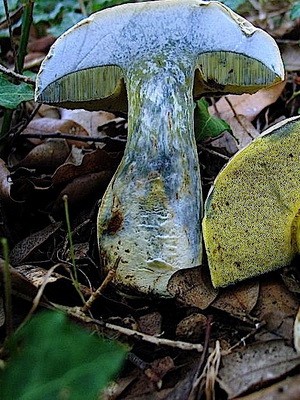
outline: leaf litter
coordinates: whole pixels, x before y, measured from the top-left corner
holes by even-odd
[[[118,379],[105,392],[105,399],[215,399],[221,400],[241,396],[246,400],[264,399],[299,398],[299,343],[299,274],[280,271],[228,289],[216,290],[211,285],[209,274],[205,268],[180,272],[173,277],[168,288],[176,300],[137,299],[115,290],[112,280],[101,289],[103,280],[97,248],[96,219],[98,204],[121,158],[126,141],[126,117],[103,112],[71,111],[43,105],[20,134],[15,137],[13,151],[0,165],[0,194],[3,204],[0,208],[0,214],[5,215],[2,236],[11,237],[11,273],[14,298],[18,300],[14,312],[15,323],[26,318],[26,314],[44,283],[41,307],[52,307],[54,302],[87,327],[98,321],[98,328],[104,336],[113,337],[130,344],[132,354]],[[269,90],[262,90],[253,95],[225,96],[214,103],[209,99],[211,116],[221,118],[227,123],[217,127],[224,132],[216,138],[207,138],[198,145],[202,168],[204,196],[206,194],[216,174],[233,154],[255,138],[262,130],[281,119],[298,113],[299,97],[299,36],[295,39],[297,24],[286,17],[288,8],[277,9],[272,2],[264,5],[269,10],[259,9],[248,16],[278,38],[288,74],[286,82]],[[76,252],[76,258],[81,290],[85,300],[100,288],[99,295],[91,306],[92,322],[78,312],[83,303],[73,287],[68,240],[65,226],[62,199],[67,194],[69,200],[73,239]],[[54,39],[51,35],[41,39],[33,32],[25,67],[34,69],[39,65]],[[0,299],[0,326],[5,325],[3,307]],[[0,264],[0,282],[3,287],[3,260]],[[34,103],[26,102],[28,115],[33,109]],[[286,271],[297,270],[297,261]],[[281,27],[275,23],[278,15],[282,19]],[[50,278],[46,272],[57,265]],[[27,87],[23,95],[31,98]],[[62,140],[61,135],[71,135]]]

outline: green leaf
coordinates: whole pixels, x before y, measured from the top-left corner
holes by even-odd
[[[290,18],[293,20],[300,18],[300,1],[296,1],[293,5],[290,12]]]
[[[51,400],[55,399],[86,400],[95,400],[101,391],[121,368],[126,352],[125,347],[112,341],[103,340],[89,334],[68,320],[64,314],[55,312],[44,312],[35,317],[10,339],[11,357],[5,369],[0,374],[0,386],[1,400]]]
[[[209,138],[217,137],[225,131],[231,131],[230,126],[223,120],[213,116],[209,114],[208,108],[208,104],[205,99],[202,99],[196,102],[196,104],[194,117],[195,121],[195,133],[196,141],[203,141]]]
[[[15,109],[21,102],[31,100],[34,98],[34,90],[32,86],[25,83],[15,84],[8,80],[8,79],[4,74],[0,74],[0,106],[10,109]]]

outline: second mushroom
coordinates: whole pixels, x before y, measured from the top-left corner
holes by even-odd
[[[283,66],[277,46],[270,36],[216,1],[186,0],[166,0],[122,5],[98,12],[77,24],[58,39],[43,63],[38,77],[36,97],[38,101],[56,104],[71,108],[102,109],[117,110],[119,103],[124,109],[124,95],[126,86],[128,102],[128,139],[124,156],[102,200],[98,216],[98,232],[99,246],[105,270],[113,268],[118,263],[115,283],[140,293],[168,296],[167,285],[170,278],[177,270],[201,265],[202,259],[202,239],[201,224],[202,204],[200,171],[194,133],[194,99],[206,93],[251,93],[265,86],[275,84],[283,79]]]

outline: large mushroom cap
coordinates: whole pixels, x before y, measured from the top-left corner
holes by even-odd
[[[300,252],[300,169],[299,165],[300,155],[300,117],[296,117],[285,120],[271,128],[234,156],[216,178],[214,185],[206,201],[203,223],[203,233],[211,275],[214,286],[224,286],[285,266],[289,265],[295,254]]]
[[[123,80],[127,69],[141,60],[152,60],[161,57],[178,57],[182,54],[189,57],[194,64],[197,78],[193,94],[197,97],[204,92],[230,92],[234,93],[253,92],[260,88],[277,82],[283,79],[283,67],[279,52],[274,40],[266,33],[258,29],[223,5],[215,1],[187,0],[166,0],[122,5],[98,12],[77,24],[60,37],[52,47],[42,66],[37,79],[36,99],[40,102],[59,104],[71,108],[95,109],[100,107],[108,110],[126,109],[126,93]]]

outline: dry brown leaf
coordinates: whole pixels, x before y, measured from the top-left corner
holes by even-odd
[[[218,290],[214,289],[212,285],[210,280],[210,276],[208,271],[204,266],[199,268],[184,269],[175,273],[171,278],[168,284],[168,290],[172,296],[173,296],[179,301],[187,305],[191,305],[200,309],[205,309],[214,301],[218,294]]]
[[[98,127],[105,124],[110,121],[116,118],[114,114],[108,112],[102,111],[95,111],[91,112],[84,110],[80,110],[82,109],[77,110],[61,109],[61,117],[65,119],[69,119],[74,121],[83,127],[88,132],[89,136],[98,137],[104,136],[98,131]]]
[[[162,315],[158,312],[153,312],[142,316],[138,319],[139,331],[146,334],[154,336],[160,335],[162,332]]]
[[[62,207],[63,203],[62,199],[66,194],[68,197],[69,204],[79,203],[96,193],[99,198],[106,188],[112,177],[114,172],[107,170],[86,175],[80,176],[74,179],[69,183],[64,188],[59,195],[54,205],[54,209],[58,209]]]
[[[237,147],[237,151],[243,148],[247,145],[255,138],[259,136],[259,132],[255,129],[251,122],[243,115],[236,115],[238,116],[231,117],[229,118],[227,122],[228,122],[231,128],[232,134],[236,142]]]
[[[56,222],[37,232],[22,240],[15,245],[10,254],[10,260],[12,264],[19,264],[25,260],[33,251],[41,245],[48,239],[61,227],[62,223],[60,222]]]
[[[275,340],[270,342],[255,343],[230,354],[223,356],[222,361],[222,366],[219,372],[220,383],[222,388],[228,393],[230,399],[239,396],[247,391],[254,390],[258,385],[264,386],[273,381],[283,376],[300,364],[300,357],[292,347],[286,345],[284,340]]]
[[[34,299],[38,291],[38,290],[28,279],[18,272],[15,268],[11,267],[10,268],[10,273],[12,289],[12,293],[15,294],[19,295],[23,298],[30,300]],[[3,286],[4,282],[4,260],[0,259],[0,287]]]
[[[253,393],[244,397],[239,397],[234,400],[300,400],[300,375],[295,375],[297,376],[286,378],[286,379],[275,384],[269,387]]]
[[[297,297],[287,289],[283,283],[276,277],[272,279],[270,277],[267,279],[261,279],[259,299],[255,308],[253,311],[254,315],[260,320],[266,322],[266,329],[274,334],[289,340],[292,342],[293,334],[293,326],[295,317],[298,310],[299,304]]]
[[[198,313],[194,313],[184,318],[184,319],[179,322],[176,328],[176,337],[181,340],[188,341],[197,342],[201,342],[205,333],[207,326],[207,317],[202,314]]]
[[[56,168],[64,162],[68,156],[70,151],[68,144],[65,140],[51,140],[51,139],[33,148],[27,155],[27,156],[20,161],[19,162],[11,160],[11,164],[15,167],[36,168],[43,168],[52,169]]]
[[[268,106],[276,101],[282,92],[285,86],[286,82],[283,82],[269,88],[259,90],[254,94],[230,95],[223,96],[220,100],[216,102],[214,106],[210,106],[209,109],[210,113],[219,117],[225,120],[229,123],[230,118],[234,117],[236,115],[244,115],[250,121],[254,120],[261,111]]]
[[[63,297],[64,296],[69,299],[77,297],[77,293],[75,288],[71,279],[54,271],[49,277],[49,271],[38,266],[30,265],[24,265],[16,266],[15,270],[25,278],[33,285],[38,289],[39,289],[47,278],[47,285],[44,290],[44,294],[48,300],[52,301],[58,301],[59,293],[63,293]],[[80,291],[85,298],[88,298],[91,294],[91,290],[87,287],[81,284],[79,284]]]
[[[216,300],[212,304],[212,306],[218,309],[226,312],[231,315],[238,317],[249,315],[249,314],[255,306],[257,302],[259,294],[259,283],[254,281],[252,282],[242,283],[229,288],[220,290],[219,295]]]
[[[68,163],[65,163],[59,167],[54,173],[52,177],[53,184],[56,185],[69,182],[77,177],[88,174],[108,170],[115,170],[121,159],[121,153],[108,153],[101,149],[97,149],[93,151],[86,153],[82,153],[81,162],[77,159],[75,164],[71,159]]]
[[[42,143],[43,136],[47,135],[47,139],[51,134],[56,135],[57,133],[73,135],[74,136],[88,136],[88,133],[81,125],[74,121],[69,119],[57,119],[44,117],[44,118],[33,119],[23,131],[22,134],[28,135],[32,134],[41,136],[38,138],[31,138],[29,139],[32,143],[37,144]],[[89,147],[89,144],[84,142],[68,139],[67,142],[71,145],[82,147]]]

